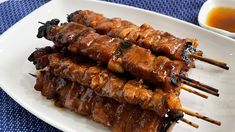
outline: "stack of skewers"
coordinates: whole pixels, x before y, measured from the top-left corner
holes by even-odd
[[[202,51],[196,49],[198,45],[197,40],[188,38],[184,39],[177,38],[169,33],[157,30],[146,24],[138,26],[128,21],[117,18],[106,18],[101,14],[86,10],[80,10],[68,15],[68,22],[59,24],[60,20],[56,19],[42,23],[38,30],[38,38],[45,38],[53,42],[54,46],[36,49],[29,57],[28,60],[34,63],[38,71],[36,75],[30,74],[37,78],[35,88],[49,99],[54,99],[56,106],[67,108],[79,114],[87,116],[95,121],[103,124],[112,130],[118,132],[141,131],[168,131],[179,120],[192,126],[198,128],[198,125],[184,118],[183,115],[185,114],[199,118],[217,125],[221,125],[220,122],[183,107],[180,102],[179,96],[181,89],[205,98],[209,97],[205,94],[197,91],[191,88],[194,88],[219,97],[218,89],[212,87],[204,84],[191,78],[187,77],[187,73],[190,69],[195,67],[194,61],[195,59],[203,61],[227,70],[229,69],[226,63],[206,58],[202,56]]]

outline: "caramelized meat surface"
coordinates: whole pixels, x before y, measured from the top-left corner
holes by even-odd
[[[189,64],[187,65],[190,67],[194,67],[193,59],[189,59],[189,58],[187,54],[183,54],[183,52],[194,53],[195,49],[198,45],[198,43],[196,39],[182,39],[178,38],[167,32],[164,32],[159,30],[155,30],[154,28],[147,24],[143,24],[140,26],[138,26],[128,21],[120,19],[121,18],[107,18],[103,16],[104,15],[92,11],[86,10],[80,10],[73,13],[68,16],[68,21],[71,22],[75,22],[94,28],[97,32],[102,34],[106,34],[112,37],[118,37],[125,40],[128,40],[142,47],[149,49],[158,54],[165,55],[170,58],[184,61]],[[189,49],[193,49],[194,50],[189,50]]]
[[[111,71],[124,73],[122,72],[126,71],[130,73],[135,77],[141,78],[147,82],[159,85],[163,87],[172,87],[168,89],[174,89],[175,86],[171,83],[177,83],[177,81],[168,81],[172,79],[174,74],[179,74],[183,69],[183,71],[187,69],[182,61],[173,61],[166,57],[162,56],[157,57],[151,53],[151,51],[147,49],[134,45],[126,41],[122,41],[121,39],[108,37],[107,35],[99,35],[93,30],[89,28],[79,24],[75,23],[69,23],[59,26],[48,26],[46,38],[53,41],[57,47],[63,46],[68,47],[68,50],[72,52],[77,54],[81,54],[87,56],[92,59],[98,61],[96,62],[108,63],[108,67]],[[72,39],[71,36],[75,36]]]
[[[155,112],[147,110],[143,110],[138,106],[122,103],[120,103],[112,99],[107,98],[98,96],[93,90],[80,85],[78,83],[69,81],[60,77],[56,77],[49,72],[41,72],[37,78],[35,89],[41,92],[45,96],[49,99],[54,99],[57,106],[67,108],[77,113],[88,117],[97,122],[109,127],[112,131],[117,132],[127,132],[131,131],[136,132],[143,132],[147,131],[152,132],[156,132],[160,131],[162,132],[167,131],[170,126],[175,122],[169,118],[159,117]]]

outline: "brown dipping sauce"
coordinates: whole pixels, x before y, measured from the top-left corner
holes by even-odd
[[[208,26],[212,26],[213,27],[218,28],[232,32],[235,32],[235,8],[219,7],[215,7],[217,8],[213,8],[209,13],[207,17],[206,23]]]

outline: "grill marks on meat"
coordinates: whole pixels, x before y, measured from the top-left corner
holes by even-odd
[[[57,106],[64,107],[69,109],[79,114],[84,115],[89,117],[95,121],[103,124],[111,129],[115,132],[127,132],[131,131],[136,132],[148,131],[153,132],[162,130],[167,132],[168,128],[175,122],[169,119],[171,118],[159,117],[156,113],[152,111],[142,109],[138,106],[127,104],[123,104],[116,101],[112,99],[107,98],[98,96],[94,91],[88,88],[82,86],[77,83],[66,80],[60,77],[56,77],[49,72],[41,72],[37,78],[35,89],[42,92],[43,95],[50,99],[54,99]]]
[[[120,45],[123,41],[117,38],[112,38],[105,35],[100,35],[96,33],[91,29],[76,23],[68,23],[61,26],[52,26],[46,38],[55,42],[55,45],[67,45],[69,50],[74,53],[80,53],[86,56],[89,56],[90,58],[99,62],[108,63],[108,69],[117,72],[122,72],[127,71],[131,73],[135,77],[143,78],[147,82],[155,84],[162,85],[163,87],[170,86],[169,90],[170,89],[175,87],[170,82],[165,80],[169,80],[173,74],[179,74],[180,70],[185,70],[187,69],[181,61],[172,61],[166,57],[162,56],[157,57],[152,54],[150,50],[139,47],[140,46],[132,45],[123,51],[121,55],[117,58],[115,55],[116,51],[119,49]],[[75,39],[71,39],[70,35],[71,36],[76,36]],[[74,26],[78,24],[80,26]],[[76,29],[73,28],[76,27]]]
[[[147,86],[140,83],[134,80],[129,81],[125,79],[117,77],[106,70],[100,67],[94,66],[87,64],[76,62],[75,61],[57,54],[53,54],[49,56],[49,66],[50,71],[54,73],[54,74],[78,83],[90,88],[94,90],[98,95],[107,97],[112,98],[120,102],[126,102],[132,104],[139,104],[142,108],[146,109],[153,110],[160,116],[164,116],[169,110],[169,108],[173,109],[177,109],[181,107],[179,99],[177,94],[173,93],[166,93],[162,90],[151,91]],[[173,96],[178,98],[178,102],[170,103],[171,102],[168,96]]]
[[[167,32],[156,30],[149,25],[147,24],[142,24],[142,25],[138,27],[138,26],[130,22],[118,18],[114,18],[110,19],[105,17],[101,14],[93,12],[94,11],[85,10],[81,10],[75,12],[70,15],[69,14],[68,21],[71,22],[76,22],[93,28],[98,32],[102,34],[106,34],[112,37],[118,37],[125,40],[128,40],[139,45],[140,46],[149,49],[158,54],[166,55],[172,59],[182,60],[186,61],[186,62],[191,60],[185,60],[186,58],[189,59],[186,54],[181,54],[189,49],[188,48],[187,43],[191,43],[193,48],[195,49],[198,45],[198,43],[196,39],[181,39],[174,36]],[[189,62],[189,67],[193,67],[194,65],[192,59],[190,64]],[[189,52],[195,52],[193,51],[187,51]]]

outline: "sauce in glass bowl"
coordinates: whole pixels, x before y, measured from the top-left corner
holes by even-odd
[[[214,8],[209,12],[206,20],[206,24],[213,27],[218,28],[229,31],[230,32],[234,32],[235,34],[235,8],[223,7],[216,7]]]

